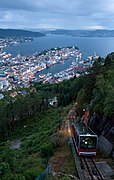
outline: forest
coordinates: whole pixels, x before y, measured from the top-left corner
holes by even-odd
[[[76,101],[77,103],[77,107],[76,112],[78,117],[83,115],[83,109],[87,109],[91,114],[95,112],[101,116],[105,116],[111,120],[114,119],[114,56],[114,52],[109,54],[108,54],[106,58],[104,59],[100,57],[94,62],[93,67],[88,70],[88,73],[77,78],[75,77],[67,81],[64,81],[58,84],[43,84],[37,83],[31,84],[30,88],[26,89],[28,95],[18,95],[15,97],[10,97],[10,92],[4,92],[5,99],[0,100],[0,141],[1,139],[0,148],[1,153],[0,156],[0,179],[33,179],[44,169],[49,158],[55,151],[59,145],[59,143],[53,144],[50,137],[54,133],[58,130],[61,124],[63,117],[67,114],[70,109],[71,104]],[[15,139],[20,139],[21,145],[19,150],[12,150],[10,142]],[[57,97],[57,106],[51,106],[49,102],[53,97]]]

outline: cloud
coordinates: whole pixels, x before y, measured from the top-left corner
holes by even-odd
[[[114,17],[114,1],[112,0],[97,0],[93,1],[89,0],[53,0],[55,1],[49,0],[15,0],[1,0],[0,5],[0,21],[1,27],[12,28],[20,27],[21,28],[50,28],[57,28],[80,29],[87,28],[91,29],[96,28],[102,29],[103,28],[114,29],[114,25],[113,21]]]

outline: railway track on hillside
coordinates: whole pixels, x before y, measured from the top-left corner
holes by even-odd
[[[69,135],[69,136],[72,142],[71,142],[74,148],[73,148],[75,152],[73,156],[77,156],[78,157],[74,159],[80,160],[79,161],[78,165],[80,165],[80,168],[77,167],[77,169],[81,169],[77,172],[80,174],[79,176],[81,180],[83,179],[84,180],[105,180],[97,166],[93,158],[91,157],[78,156],[77,154],[77,150],[76,145],[73,134],[72,135],[70,122],[68,119],[68,126],[67,124]],[[83,177],[82,175],[83,173]]]
[[[85,170],[88,176],[88,179],[93,180],[104,180],[104,178],[101,173],[97,167],[95,162],[94,161],[92,157],[80,157],[81,161],[81,163],[83,163],[84,170]]]
[[[73,136],[72,138],[73,144],[76,154],[76,157],[77,155],[80,162],[80,166],[85,175],[85,180],[105,180],[98,168],[95,162],[92,157],[90,157],[78,156],[77,153],[76,146],[73,140]]]
[[[78,158],[80,162],[81,169],[83,170],[85,175],[85,179],[90,180],[105,180],[98,168],[95,162],[92,157],[90,157],[78,156],[77,153],[76,145],[74,140],[73,139],[74,139],[72,135],[72,139],[73,144],[76,154],[78,157]]]

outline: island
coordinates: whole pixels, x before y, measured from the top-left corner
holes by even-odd
[[[16,45],[20,44],[18,43],[28,42],[32,41],[34,37],[41,37],[46,36],[42,33],[38,32],[34,32],[25,30],[9,29],[0,29],[0,50],[2,50],[8,46]]]

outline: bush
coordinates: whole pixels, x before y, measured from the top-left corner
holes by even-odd
[[[54,151],[54,146],[51,144],[47,144],[41,147],[41,155],[43,158],[47,158],[47,159],[51,156],[52,156],[55,150]]]

